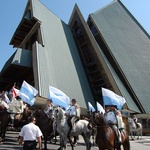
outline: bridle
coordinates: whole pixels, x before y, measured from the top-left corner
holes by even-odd
[[[98,125],[93,121],[97,119],[99,119],[100,114],[97,113],[93,118],[93,116],[90,117],[90,122],[94,125],[92,126],[98,128],[109,127],[109,125],[105,124],[107,125]],[[94,118],[94,120],[92,119]]]

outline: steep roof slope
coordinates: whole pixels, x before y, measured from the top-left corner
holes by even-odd
[[[67,94],[71,99],[76,98],[81,107],[86,108],[88,101],[94,101],[83,67],[78,52],[72,33],[68,25],[66,24],[49,10],[37,0],[32,0],[32,11],[33,17],[41,21],[41,33],[43,40],[43,46],[38,43],[39,42],[34,43],[33,48],[33,65],[35,77],[36,86],[38,86],[39,92],[41,96],[46,97],[48,96],[48,86],[53,86],[61,90]]]
[[[150,93],[150,61],[149,63],[150,57],[150,38],[149,36],[143,28],[131,14],[124,6],[120,1],[113,1],[112,3],[90,15],[90,16],[95,24],[95,25],[102,36],[109,50],[109,53],[111,56],[116,65],[111,64],[114,70],[119,70],[120,73],[123,78],[122,83],[128,85],[129,89],[130,87],[130,93],[131,91],[134,95],[136,99],[136,103],[140,105],[143,110],[143,112],[149,113],[150,111],[150,97],[149,99]]]

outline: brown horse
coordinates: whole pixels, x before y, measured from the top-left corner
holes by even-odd
[[[0,142],[1,142],[5,140],[5,136],[7,128],[10,118],[10,116],[7,112],[5,107],[4,106],[0,104],[0,139],[1,137]]]
[[[96,142],[97,146],[98,144],[99,150],[103,150],[107,149],[110,150],[114,150],[116,148],[117,150],[121,150],[121,143],[120,145],[117,141],[117,138],[115,133],[113,129],[109,126],[107,121],[103,114],[101,114],[98,112],[93,112],[91,116],[90,122],[91,121],[93,125],[96,125],[97,129]],[[124,149],[125,150],[130,150],[130,145],[128,132],[124,129],[121,132],[122,141],[122,145]]]
[[[29,110],[29,108],[26,108],[23,112],[23,113],[16,114],[14,118],[14,127],[17,128],[22,127],[28,123],[28,118],[32,116],[34,111],[33,110]]]
[[[36,120],[36,125],[38,125],[41,130],[43,134],[44,140],[44,149],[47,150],[47,142],[49,135],[50,137],[53,132],[53,121],[52,119],[47,117],[47,116],[44,112],[44,111],[40,109],[36,109],[33,115],[35,116],[37,121]]]
[[[6,108],[2,105],[0,105],[0,136],[2,141],[6,140],[5,139],[5,136],[9,122],[11,121],[10,117],[10,113],[7,112]],[[26,110],[28,109],[24,110],[24,112],[19,114],[16,114],[14,118],[14,125],[13,127],[17,128],[21,127],[20,128],[24,126],[24,125],[28,123],[28,119],[32,114],[32,110]]]

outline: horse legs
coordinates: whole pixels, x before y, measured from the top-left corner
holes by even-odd
[[[64,150],[62,149],[67,150],[67,136],[65,135],[61,135],[60,133],[60,148],[59,146],[58,150]]]
[[[82,134],[82,136],[85,142],[86,146],[86,150],[90,150],[91,148],[90,133],[89,135]]]
[[[3,142],[5,140],[6,128],[4,127],[2,127],[1,132],[1,138]]]
[[[129,140],[125,140],[127,141],[123,142],[123,149],[126,150],[130,150],[130,144]]]
[[[134,140],[134,132],[132,131],[130,132],[131,140]]]
[[[74,145],[76,144],[74,144],[76,141],[76,137],[74,137],[74,143],[72,140],[70,136],[68,134],[68,139],[71,146],[72,150],[74,150]]]
[[[44,150],[47,150],[47,135],[44,135]]]

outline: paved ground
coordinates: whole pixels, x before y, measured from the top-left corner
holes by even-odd
[[[6,137],[6,141],[2,144],[0,146],[0,150],[22,150],[22,145],[21,147],[18,143],[17,136],[18,138],[18,132],[13,132],[9,131],[8,133],[7,131]],[[143,136],[142,139],[138,140],[130,140],[131,150],[150,150],[150,136]],[[75,150],[84,150],[86,149],[85,146],[84,142],[82,138],[81,137],[76,147],[75,146]],[[57,144],[52,144],[48,143],[47,146],[48,146],[48,150],[57,150],[59,147],[59,142],[55,143]],[[97,146],[92,146],[91,150],[98,150]],[[71,150],[71,148],[68,143],[68,150]]]

